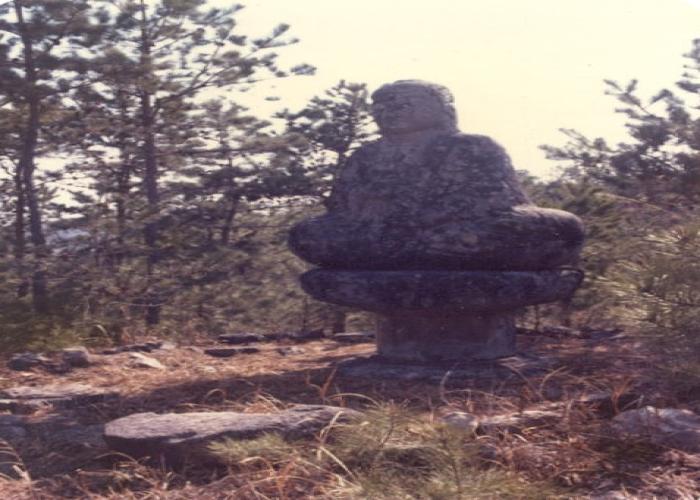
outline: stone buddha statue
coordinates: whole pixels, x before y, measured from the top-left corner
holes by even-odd
[[[569,298],[583,277],[579,271],[562,268],[576,263],[584,238],[582,222],[571,213],[534,206],[520,187],[509,158],[504,149],[488,137],[458,132],[452,94],[442,86],[415,80],[404,80],[383,86],[373,93],[372,112],[382,137],[356,150],[337,177],[324,215],[300,223],[291,229],[289,244],[294,253],[320,268],[305,273],[301,279],[305,290],[319,300],[378,312],[377,342],[379,354],[389,358],[414,361],[495,358],[515,353],[514,311],[519,307]]]
[[[536,207],[528,199],[518,184],[509,158],[501,146],[485,136],[462,134],[457,129],[452,96],[444,87],[419,81],[408,80],[385,85],[373,94],[372,112],[382,135],[381,139],[362,147],[352,155],[337,179],[328,203],[328,214],[302,223],[293,229],[290,240],[292,250],[307,261],[323,267],[347,269],[480,269],[539,270],[575,263],[583,241],[583,227],[578,218],[567,212]]]

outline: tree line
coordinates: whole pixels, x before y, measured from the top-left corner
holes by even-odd
[[[286,252],[285,237],[290,223],[320,210],[333,178],[354,148],[373,137],[366,85],[342,81],[301,108],[260,117],[240,103],[240,93],[277,78],[304,78],[315,69],[302,61],[287,68],[278,57],[294,41],[289,25],[274,26],[267,37],[251,38],[239,32],[236,20],[241,7],[213,8],[204,0],[8,0],[0,3],[0,334],[0,344],[101,335],[116,340],[134,330],[223,332],[231,328],[344,329],[346,321],[363,321],[347,311],[311,301],[297,288],[296,277],[305,265]],[[572,211],[583,218],[589,231],[582,264],[588,278],[561,320],[580,325],[620,322],[695,346],[700,315],[700,227],[697,222],[700,175],[700,41],[694,41],[676,86],[643,98],[636,83],[605,82],[607,90],[625,116],[629,139],[616,145],[566,128],[565,144],[543,146],[548,157],[560,166],[560,177],[547,182],[520,174],[536,203]]]
[[[293,215],[296,205],[311,206],[323,199],[333,175],[351,150],[370,135],[366,86],[342,81],[299,111],[281,111],[273,117],[258,117],[238,102],[239,93],[270,79],[301,78],[315,70],[304,62],[285,68],[277,56],[295,41],[287,24],[276,25],[266,37],[252,38],[240,33],[236,23],[240,6],[213,8],[204,0],[11,0],[0,4],[0,183],[3,195],[0,204],[0,297],[4,330],[35,328],[43,332],[75,327],[76,319],[114,333],[139,317],[147,327],[161,326],[163,309],[181,307],[186,296],[203,317],[208,307],[223,308],[206,290],[224,282],[233,287],[260,246],[260,233],[273,224],[260,215],[273,211],[280,220]]]

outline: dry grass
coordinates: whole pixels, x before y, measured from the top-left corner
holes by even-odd
[[[60,412],[60,422],[88,426],[136,412],[231,410],[249,412],[273,411],[296,403],[326,403],[363,409],[367,416],[363,422],[326,429],[316,439],[289,443],[271,435],[247,442],[223,442],[212,448],[222,463],[217,467],[189,467],[174,471],[162,466],[109,453],[102,444],[74,447],[47,439],[36,439],[16,449],[19,479],[0,479],[0,489],[7,498],[181,499],[346,498],[408,499],[535,498],[579,498],[610,491],[624,492],[644,498],[691,498],[700,488],[700,458],[641,443],[618,442],[605,432],[607,419],[630,403],[629,394],[644,394],[644,403],[700,410],[700,403],[689,386],[677,391],[672,382],[658,377],[660,360],[635,342],[538,337],[520,338],[522,348],[557,360],[558,366],[549,373],[512,380],[450,380],[443,384],[351,378],[334,373],[332,363],[374,350],[371,345],[343,346],[327,340],[302,344],[303,353],[282,356],[276,349],[279,344],[264,344],[261,353],[225,359],[213,358],[188,348],[150,353],[168,368],[162,371],[131,368],[126,354],[105,357],[103,363],[61,375],[38,371],[27,374],[0,370],[0,386],[79,381],[121,392],[118,400]],[[489,416],[537,408],[556,408],[563,416],[556,421],[474,435],[440,425],[440,416],[455,410]],[[575,404],[571,401],[603,390],[612,396],[602,404]],[[49,411],[28,417],[37,425],[54,425],[58,415]]]

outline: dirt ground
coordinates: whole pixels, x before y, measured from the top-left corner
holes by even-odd
[[[398,405],[432,422],[455,410],[480,415],[492,415],[555,407],[563,410],[561,419],[523,428],[494,431],[482,437],[492,450],[484,466],[506,469],[526,481],[550,481],[562,488],[562,498],[700,498],[700,456],[647,443],[618,439],[608,431],[609,419],[624,409],[647,405],[688,409],[700,413],[700,387],[669,377],[666,364],[656,353],[633,338],[617,332],[588,332],[584,334],[545,334],[530,332],[519,335],[519,349],[552,364],[546,371],[503,378],[448,378],[439,382],[348,376],[336,370],[338,362],[374,353],[372,343],[348,345],[325,339],[293,345],[300,351],[284,354],[277,350],[288,343],[262,342],[260,352],[219,359],[202,353],[201,345],[146,353],[166,366],[164,370],[137,368],[129,365],[128,353],[100,356],[95,364],[59,375],[39,368],[29,373],[0,368],[0,387],[78,382],[119,392],[119,398],[78,408],[41,410],[25,417],[43,432],[16,448],[16,469],[21,471],[21,479],[0,480],[0,489],[10,498],[326,498],[320,485],[295,487],[294,493],[244,493],[245,479],[224,468],[171,471],[162,464],[139,462],[110,452],[99,437],[99,426],[113,419],[139,412],[222,411],[269,412],[298,403],[342,405],[362,410],[389,404]],[[60,429],[91,429],[91,435],[66,439]],[[604,396],[591,405],[573,403],[592,394]]]

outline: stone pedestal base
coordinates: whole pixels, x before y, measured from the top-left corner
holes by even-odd
[[[389,315],[377,315],[377,329],[376,338],[378,354],[384,358],[392,361],[425,362],[476,360],[490,360],[514,355],[516,351],[514,315],[508,313],[490,314],[428,314],[424,312],[410,313],[402,312]]]
[[[303,274],[300,280],[305,291],[318,300],[369,311],[379,315],[377,338],[378,353],[382,358],[399,362],[421,363],[490,360],[511,356],[515,353],[515,329],[513,315],[519,309],[525,306],[556,301],[570,297],[581,282],[582,272],[574,270],[512,271],[354,271],[315,269]]]

